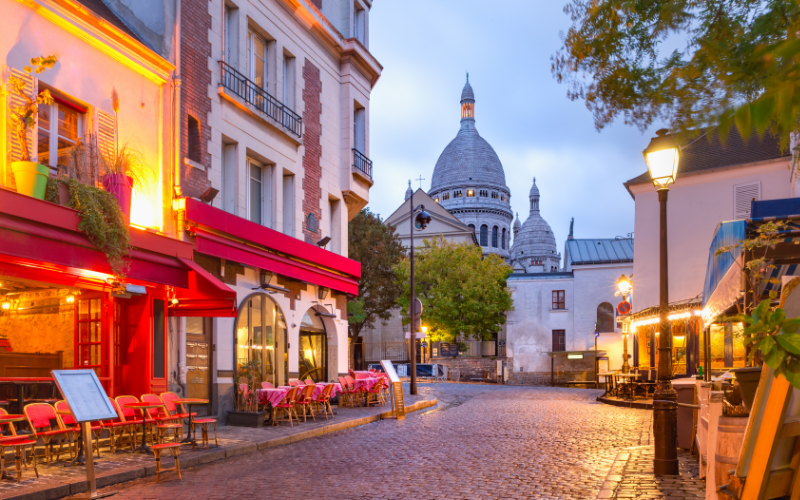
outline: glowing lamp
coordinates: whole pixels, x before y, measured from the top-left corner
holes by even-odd
[[[422,329],[423,334],[424,334],[428,335],[427,334],[428,327],[426,326],[422,326],[421,331]]]
[[[308,349],[304,352],[306,358],[309,359],[311,359],[313,355],[313,354],[312,350]]]
[[[2,302],[2,309],[5,310],[9,310],[11,307],[11,303],[8,301],[6,300]]]
[[[627,276],[623,275],[619,279],[617,283],[618,288],[620,292],[625,296],[632,288],[630,280]]]
[[[647,147],[643,152],[644,157],[648,166],[649,173],[654,186],[660,189],[666,188],[670,183],[674,183],[676,179],[680,153],[680,149],[672,136],[667,134],[667,129],[661,129],[656,132],[657,137],[652,139]]]
[[[69,304],[74,304],[75,300],[75,295],[71,293],[66,296],[66,303]]]

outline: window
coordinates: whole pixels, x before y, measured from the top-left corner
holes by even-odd
[[[188,114],[187,119],[187,133],[188,137],[187,144],[187,157],[192,161],[198,163],[202,163],[201,144],[201,137],[200,122],[194,117]]]
[[[365,109],[362,107],[356,107],[354,110],[354,148],[361,153],[365,155]]]
[[[552,352],[561,352],[566,351],[565,330],[552,330]]]
[[[736,185],[733,187],[734,193],[734,212],[733,216],[735,220],[750,219],[751,205],[753,200],[760,201],[760,182],[750,183],[751,184]]]
[[[475,226],[474,224],[470,224],[468,225],[470,229],[474,232],[475,232]]]
[[[270,179],[271,168],[263,165],[255,160],[248,158],[248,173],[247,208],[248,212],[247,217],[250,221],[269,227],[271,226]]]
[[[283,231],[285,235],[294,236],[294,183],[295,175],[284,173],[283,178]]]
[[[308,231],[316,233],[318,232],[318,222],[316,217],[314,213],[309,213],[306,220],[306,227]]]
[[[334,253],[341,254],[341,215],[339,211],[340,204],[339,200],[329,199],[329,213],[330,217],[329,224],[329,234],[331,238],[329,249]]]
[[[473,190],[467,190],[467,197],[474,197],[475,195],[475,191]]]
[[[265,90],[267,89],[267,42],[260,36],[251,30],[248,33],[248,49],[250,72],[250,79],[259,87]]]
[[[236,26],[237,17],[236,15],[237,9],[226,6],[225,7],[225,22],[224,29],[225,41],[224,39],[225,47],[225,51],[224,56],[227,63],[232,65],[235,64],[234,56],[236,52]]]
[[[565,291],[561,290],[553,290],[552,293],[552,310],[562,310],[566,309],[565,304]]]
[[[497,249],[498,245],[498,226],[494,226],[492,230],[492,247]]]
[[[533,266],[538,266],[542,265],[542,260],[538,259],[532,259],[530,265]]]
[[[474,105],[471,103],[467,102],[467,103],[462,104],[462,118],[474,118]]]
[[[504,202],[506,201],[506,196],[504,195],[501,196],[501,201]]]
[[[234,335],[234,350],[236,354],[236,370],[239,374],[248,362],[255,361],[255,373],[257,381],[267,381],[276,386],[285,385],[288,380],[288,345],[286,331],[286,323],[281,310],[274,301],[265,294],[253,294],[244,300],[239,306]],[[235,385],[248,382],[244,376]]]
[[[506,248],[506,228],[503,228],[502,230],[501,243],[501,248],[504,249]]]
[[[283,87],[282,92],[283,96],[282,103],[287,106],[290,108],[294,108],[294,94],[295,84],[294,67],[296,59],[291,55],[284,53],[283,62]]]
[[[166,322],[165,315],[165,300],[153,300],[153,310],[152,314],[153,322],[153,336],[152,365],[153,369],[152,376],[157,379],[165,377],[165,326]]]
[[[354,23],[353,36],[355,38],[365,46],[366,40],[366,14],[365,9],[361,8],[356,2],[354,5],[354,15],[353,19]]]
[[[482,197],[488,197],[488,191],[486,190],[480,190],[479,196]]]
[[[38,110],[38,163],[55,167],[66,162],[66,153],[69,148],[75,145],[79,137],[79,130],[82,123],[83,113],[63,102],[54,101],[51,105],[39,105]]]
[[[488,226],[484,224],[480,228],[480,242],[481,246],[488,246]]]
[[[236,190],[237,167],[238,163],[237,158],[237,145],[234,143],[229,143],[223,142],[222,149],[222,197],[221,201],[222,205],[222,209],[229,213],[234,213],[236,204]]]
[[[446,193],[442,193],[442,200],[449,200],[450,196],[449,192],[444,192]]]
[[[498,199],[498,193],[493,191],[491,194],[491,198],[494,199]]]
[[[453,196],[454,198],[458,198],[462,197],[462,192],[461,190],[457,190],[453,192]]]
[[[615,328],[614,319],[614,307],[609,302],[603,302],[597,306],[597,316],[596,331],[599,333],[605,333],[614,332]]]

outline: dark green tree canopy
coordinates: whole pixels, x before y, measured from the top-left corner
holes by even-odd
[[[584,100],[594,117],[595,126],[600,129],[619,117],[643,130],[655,121],[662,121],[675,131],[684,132],[710,125],[719,125],[722,138],[734,123],[743,137],[748,137],[754,127],[760,134],[769,129],[781,137],[783,147],[788,145],[790,133],[797,128],[800,94],[797,90],[800,73],[800,0],[573,0],[564,8],[573,23],[563,39],[564,45],[552,58],[552,73],[558,81],[569,85],[568,96],[573,100]],[[677,42],[684,47],[665,54],[660,49],[664,44]]]

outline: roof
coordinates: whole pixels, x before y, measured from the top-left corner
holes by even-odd
[[[103,0],[77,0],[83,5],[105,20],[110,24],[119,29],[136,40],[149,48],[152,48],[150,44],[136,33],[119,17],[115,14],[113,10],[105,4]]]
[[[736,128],[732,127],[728,133],[724,146],[721,142],[717,128],[707,129],[704,135],[694,139],[687,145],[682,147],[678,170],[678,175],[711,170],[718,168],[749,164],[757,162],[787,157],[788,153],[781,150],[779,137],[766,132],[761,138],[754,130],[745,142]],[[624,183],[625,187],[633,185],[652,183],[648,171],[644,173]]]
[[[466,83],[462,91],[461,99],[462,103],[465,100],[470,100],[474,101],[475,99],[473,90],[469,82],[468,77],[468,72],[466,82]]]
[[[600,264],[623,263],[629,263],[633,262],[633,239],[572,239],[566,241],[568,263],[574,265]]]
[[[512,273],[508,279],[536,278],[548,279],[549,278],[570,278],[574,277],[573,272],[548,272],[526,273]]]

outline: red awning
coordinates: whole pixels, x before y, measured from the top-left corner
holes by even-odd
[[[227,286],[193,261],[182,258],[178,259],[191,269],[189,273],[189,289],[175,289],[175,296],[178,300],[178,304],[170,305],[169,315],[176,317],[237,317],[237,311],[236,292]]]
[[[198,229],[196,229],[196,251],[263,269],[301,281],[329,288],[349,294],[358,295],[358,281],[352,278],[340,275],[251,246]]]

